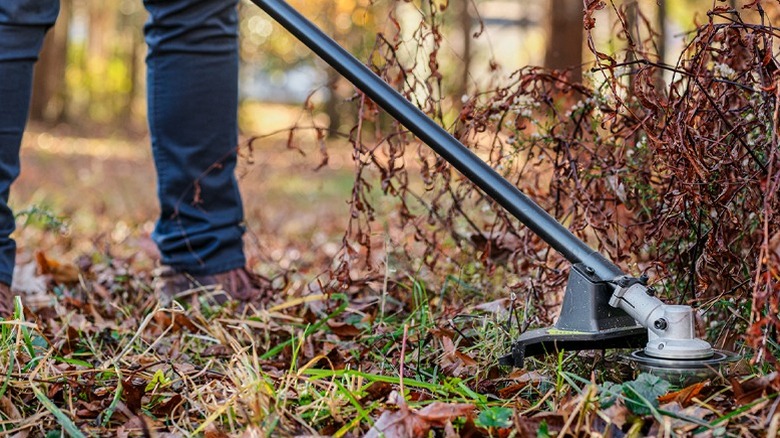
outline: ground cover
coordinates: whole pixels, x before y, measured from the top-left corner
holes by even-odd
[[[270,140],[256,147],[254,163],[243,178],[252,234],[248,247],[255,269],[277,279],[280,291],[265,308],[241,314],[229,307],[160,307],[150,288],[155,256],[147,236],[155,208],[152,193],[127,187],[153,187],[153,171],[142,140],[90,140],[126,152],[122,159],[107,159],[91,147],[67,147],[87,140],[56,134],[39,145],[40,133],[33,132],[25,145],[25,169],[16,198],[26,212],[20,219],[21,258],[32,290],[37,280],[44,288],[28,297],[31,305],[0,326],[0,429],[15,436],[285,436],[318,435],[347,436],[477,436],[661,436],[693,434],[704,436],[771,436],[778,428],[777,393],[771,389],[771,369],[740,362],[731,376],[721,376],[683,389],[635,372],[617,352],[561,353],[531,362],[527,370],[511,370],[495,364],[518,331],[518,313],[524,310],[505,290],[468,273],[469,266],[428,273],[389,246],[377,247],[377,268],[365,271],[346,287],[324,281],[319,271],[335,255],[345,224],[341,221],[351,188],[349,167],[312,173],[311,159],[287,150],[286,142]],[[279,185],[276,175],[298,175],[302,180]]]

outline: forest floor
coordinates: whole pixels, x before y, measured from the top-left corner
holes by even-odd
[[[14,320],[0,322],[0,435],[23,436],[347,436],[426,437],[433,430],[437,436],[776,436],[780,422],[779,399],[770,384],[776,377],[767,365],[740,361],[726,374],[682,388],[632,369],[620,352],[566,352],[530,361],[526,370],[498,367],[497,358],[508,351],[511,340],[505,329],[511,303],[506,290],[486,290],[451,272],[426,274],[413,262],[393,262],[394,251],[386,245],[404,230],[378,231],[373,269],[362,272],[349,288],[334,290],[321,275],[331,269],[349,219],[348,201],[354,176],[349,145],[343,142],[331,144],[329,165],[314,173],[320,157],[289,149],[284,136],[256,142],[239,167],[248,227],[247,250],[250,268],[277,281],[281,291],[266,308],[240,313],[230,306],[161,307],[152,292],[152,272],[159,258],[149,237],[157,211],[153,165],[146,139],[84,138],[60,129],[45,131],[34,127],[24,141],[22,174],[11,197],[19,216],[17,281],[27,292]],[[391,210],[379,200],[378,221]]]

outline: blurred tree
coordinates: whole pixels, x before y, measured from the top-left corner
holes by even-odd
[[[550,0],[549,7],[548,37],[545,55],[545,67],[553,69],[571,69],[571,80],[579,83],[582,79],[582,71],[581,67],[583,60],[582,52],[583,46],[583,7],[582,2],[571,0]]]
[[[330,129],[328,132],[328,137],[332,138],[336,136],[342,122],[341,111],[341,99],[338,92],[338,86],[341,81],[341,77],[335,69],[327,66],[327,85],[329,92],[328,98],[325,104],[325,111],[328,117],[330,125]],[[326,20],[325,32],[330,35],[336,35],[336,26],[332,20]],[[334,16],[335,2],[326,2],[325,10],[326,16]]]
[[[61,8],[58,20],[54,28],[50,30],[45,39],[40,56],[35,68],[30,114],[31,120],[53,122],[65,118],[64,90],[63,86],[67,60],[68,36],[72,5],[71,0],[61,0]]]
[[[666,0],[657,0],[656,29],[654,30],[658,33],[657,44],[657,54],[660,62],[665,62],[666,54],[666,29],[667,9]]]
[[[353,88],[347,85],[344,79],[315,56],[305,47],[258,8],[245,0],[241,5],[241,59],[243,64],[257,70],[261,70],[266,77],[283,84],[288,78],[291,71],[307,66],[316,66],[317,71],[327,72],[320,85],[328,89],[325,100],[316,102],[329,117],[331,131],[338,130],[342,122],[350,119],[350,112],[354,110],[354,106],[342,104],[353,94]],[[309,2],[301,0],[292,0],[288,3],[312,21],[359,59],[365,60],[375,45],[378,27],[385,24],[386,13],[393,2],[387,5],[374,3],[370,0],[337,0],[329,2]]]
[[[474,37],[472,31],[473,20],[469,7],[471,2],[467,0],[459,2],[460,6],[458,11],[459,21],[463,47],[463,53],[461,54],[462,66],[462,70],[459,75],[459,83],[456,92],[456,99],[453,100],[458,107],[462,106],[462,100],[460,97],[468,94],[469,79],[472,62],[472,41]]]

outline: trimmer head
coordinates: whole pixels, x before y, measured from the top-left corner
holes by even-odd
[[[719,376],[726,366],[738,360],[739,356],[734,353],[721,350],[713,350],[713,354],[709,358],[691,359],[669,359],[650,356],[643,350],[638,350],[625,357],[635,364],[640,371],[655,375],[678,386],[685,386]]]
[[[615,281],[604,281],[581,264],[575,264],[572,268],[560,315],[554,327],[550,327],[527,331],[514,341],[511,353],[501,358],[500,364],[523,367],[525,358],[538,355],[551,354],[563,350],[596,350],[618,348],[644,348],[627,356],[641,371],[656,375],[676,385],[681,386],[713,377],[721,372],[724,366],[738,358],[732,353],[713,349],[709,343],[696,337],[694,327],[694,315],[692,307],[665,304],[655,297],[653,291],[645,285],[645,279],[620,278]]]

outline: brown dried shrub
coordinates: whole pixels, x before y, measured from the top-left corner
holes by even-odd
[[[569,82],[566,74],[529,66],[512,74],[508,85],[478,92],[464,102],[450,131],[579,236],[632,274],[647,273],[670,301],[689,303],[708,311],[712,338],[719,337],[719,345],[733,347],[740,334],[756,352],[756,360],[771,359],[778,326],[780,235],[778,188],[780,181],[777,131],[780,66],[773,56],[773,44],[780,34],[766,22],[760,1],[745,7],[762,18],[759,23],[744,22],[739,12],[722,6],[708,13],[708,21],[690,34],[688,45],[675,66],[658,62],[651,39],[638,41],[627,31],[624,11],[613,4],[625,50],[619,54],[599,52],[590,34],[596,10],[607,6],[603,1],[586,1],[585,20],[589,46],[598,59],[582,84]],[[384,121],[375,104],[359,95],[360,122],[350,134],[358,170],[352,201],[353,219],[345,239],[371,249],[373,212],[367,168],[378,168],[382,190],[396,199],[398,225],[410,230],[416,244],[401,244],[409,257],[446,270],[441,261],[478,261],[485,278],[498,278],[539,311],[525,324],[549,322],[549,294],[540,291],[562,290],[567,269],[565,261],[451,168],[449,164],[420,144],[397,123]],[[415,36],[418,47],[430,47],[426,67],[400,61],[396,52],[403,43],[400,32],[378,36],[373,58],[375,71],[436,120],[444,124],[442,77],[438,64],[442,10],[432,3]],[[350,264],[344,263],[339,278],[345,281]]]

